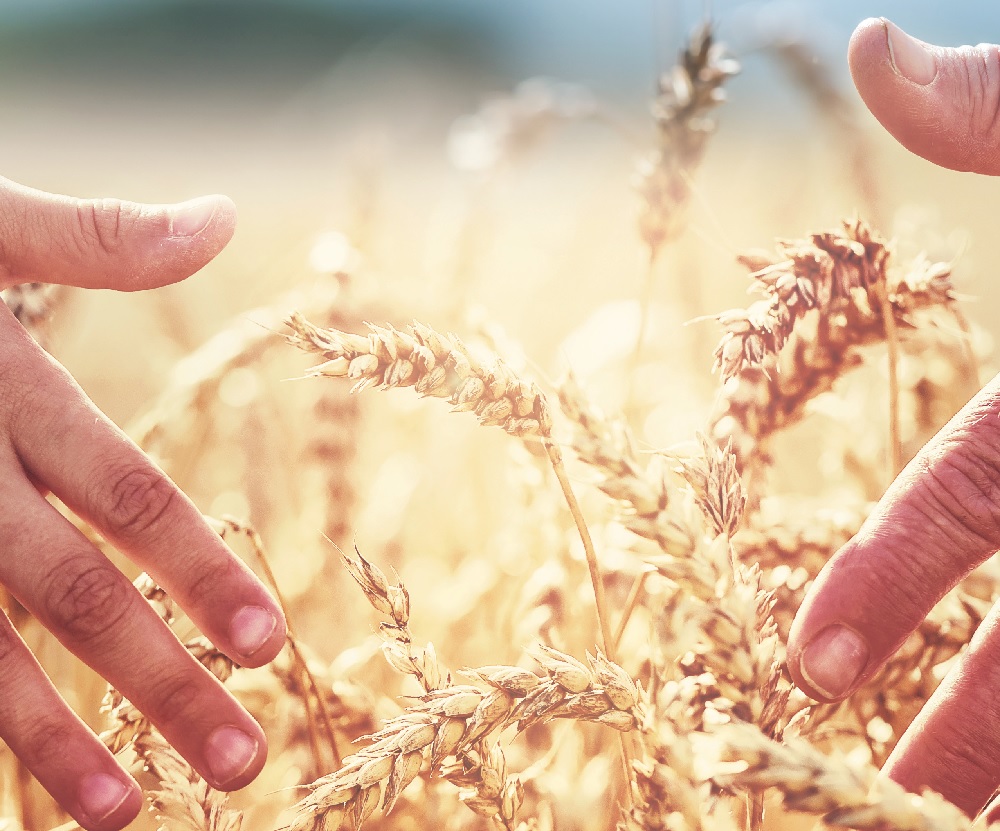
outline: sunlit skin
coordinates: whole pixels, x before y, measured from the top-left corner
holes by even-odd
[[[861,530],[823,569],[796,616],[789,638],[788,661],[793,678],[808,693],[825,702],[845,698],[879,669],[951,587],[1000,547],[1000,380],[992,380],[905,468]],[[855,85],[874,116],[906,148],[938,165],[955,170],[1000,175],[1000,46],[988,45],[950,49],[914,42],[890,22],[873,18],[860,24],[850,41],[849,62]],[[995,607],[959,660],[895,748],[883,771],[890,777],[914,792],[930,786],[973,815],[982,810],[1000,783],[1000,611]]]
[[[208,526],[195,506],[87,397],[66,371],[38,346],[0,302],[0,582],[68,648],[107,679],[150,718],[170,742],[210,784],[225,791],[243,787],[258,775],[267,756],[264,734],[250,715],[184,648],[118,569],[43,497],[50,491],[164,587],[212,642],[240,665],[255,667],[271,661],[284,644],[285,624],[280,610],[263,585]],[[151,289],[185,279],[211,261],[229,241],[235,229],[235,207],[226,197],[212,196],[173,206],[156,206],[109,200],[78,200],[33,190],[0,178],[0,288],[31,281],[126,291]],[[0,615],[0,736],[65,810],[84,828],[108,831],[126,826],[142,808],[139,786],[60,697],[8,620]]]

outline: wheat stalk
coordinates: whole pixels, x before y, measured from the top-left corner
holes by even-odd
[[[638,727],[642,714],[639,689],[628,674],[599,651],[587,656],[588,664],[542,644],[531,652],[544,672],[543,676],[519,667],[498,665],[465,670],[461,673],[479,685],[453,683],[451,674],[439,664],[432,647],[414,650],[409,625],[409,595],[402,583],[390,583],[385,574],[356,551],[342,559],[372,606],[389,619],[379,627],[385,639],[384,655],[392,667],[417,679],[424,691],[403,714],[388,721],[380,731],[362,738],[372,744],[345,759],[340,770],[311,784],[312,793],[298,804],[291,830],[337,829],[348,816],[357,827],[369,817],[381,801],[384,814],[390,812],[403,789],[418,776],[426,760],[432,773],[464,789],[461,801],[480,815],[496,818],[506,828],[511,828],[524,791],[517,777],[506,777],[502,751],[490,739],[511,727],[518,734],[529,727],[560,718],[595,722],[625,733]]]
[[[844,222],[842,230],[813,234],[808,240],[779,242],[777,257],[755,255],[742,258],[752,270],[753,283],[766,297],[748,308],[722,313],[717,318],[726,330],[715,353],[715,366],[723,378],[723,391],[710,433],[719,441],[731,437],[742,468],[760,486],[760,473],[769,462],[767,438],[801,418],[806,403],[832,386],[835,380],[862,361],[858,348],[885,339],[887,328],[879,293],[884,291],[894,325],[902,331],[914,326],[913,314],[933,307],[956,308],[949,265],[918,260],[904,275],[890,269],[890,252],[885,243],[863,221]]]
[[[511,435],[541,439],[582,541],[595,598],[598,622],[605,651],[614,659],[614,640],[611,633],[603,580],[590,533],[566,473],[561,449],[551,438],[552,422],[547,399],[534,383],[521,379],[495,354],[487,362],[476,359],[455,335],[445,336],[416,321],[404,332],[392,327],[369,326],[370,334],[366,336],[317,327],[295,312],[287,322],[292,331],[289,340],[304,350],[321,354],[326,360],[309,372],[315,376],[345,377],[355,380],[354,393],[376,385],[383,390],[396,387],[412,387],[419,395],[447,399],[456,412],[474,412],[483,426],[498,426]]]
[[[777,787],[788,808],[821,815],[825,823],[858,829],[894,828],[903,831],[964,831],[973,827],[972,821],[958,808],[930,790],[919,795],[906,792],[902,787],[882,776],[874,766],[823,755],[800,737],[787,736],[782,744],[764,735],[754,725],[730,723],[700,740],[699,749],[716,785],[757,790]]]

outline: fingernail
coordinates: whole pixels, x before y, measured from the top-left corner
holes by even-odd
[[[117,778],[105,773],[92,773],[85,776],[81,781],[78,791],[79,804],[83,811],[92,822],[97,823],[105,819],[113,813],[123,804],[133,789]]]
[[[840,697],[850,689],[865,668],[869,655],[869,648],[865,641],[856,631],[840,624],[835,624],[821,630],[805,648],[800,660],[800,671],[812,688],[826,698],[835,699]]]
[[[170,212],[170,234],[175,237],[194,236],[201,232],[210,222],[218,207],[218,200],[211,196],[206,196],[184,202],[172,208]]]
[[[209,735],[205,747],[206,760],[216,785],[225,785],[243,774],[255,761],[259,747],[256,740],[238,728],[230,726],[223,726],[218,728]]]
[[[883,18],[886,29],[889,54],[894,68],[899,75],[919,85],[928,85],[937,75],[937,62],[931,46],[913,38],[893,23]]]
[[[233,645],[240,654],[247,657],[251,656],[264,646],[274,632],[277,625],[277,620],[271,612],[259,606],[244,606],[233,616],[230,626],[230,637]]]

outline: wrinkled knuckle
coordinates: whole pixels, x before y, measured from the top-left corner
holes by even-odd
[[[18,743],[19,754],[28,765],[36,769],[46,767],[51,763],[65,758],[69,746],[72,739],[72,728],[69,724],[50,718],[43,717],[25,724]]]
[[[123,243],[123,231],[131,218],[132,210],[128,204],[116,199],[105,198],[81,201],[77,207],[77,218],[80,247],[87,251],[97,249],[109,256],[113,256],[119,252]]]
[[[984,44],[973,47],[967,46],[958,49],[961,69],[959,89],[959,102],[968,118],[968,146],[970,157],[985,146],[994,146],[1000,143],[1000,86],[997,82],[1000,77],[1000,52],[996,46]]]
[[[156,679],[151,686],[152,699],[144,708],[152,720],[159,725],[190,722],[195,714],[204,709],[205,699],[205,671],[198,667],[193,667],[188,670],[166,674]]]
[[[109,563],[89,560],[82,564],[76,559],[71,558],[49,576],[42,593],[44,607],[54,629],[76,642],[88,641],[105,635],[133,610],[137,595],[123,575]]]
[[[953,724],[948,731],[928,731],[927,738],[930,743],[931,758],[937,758],[939,767],[951,781],[937,783],[941,790],[948,793],[953,800],[966,794],[977,799],[983,783],[995,783],[998,770],[996,758],[992,755],[993,743],[986,741],[980,731],[981,723],[974,719],[969,725]]]
[[[140,464],[127,467],[112,474],[110,487],[107,492],[107,502],[102,514],[110,533],[124,537],[134,537],[147,532],[157,524],[169,510],[176,496],[176,490],[166,477],[152,466]]]
[[[948,527],[974,545],[990,547],[1000,541],[1000,460],[990,458],[987,448],[973,447],[970,441],[954,446],[949,454],[927,470],[926,482],[920,493],[930,515],[945,523]]]
[[[866,569],[852,589],[857,593],[859,608],[878,610],[880,617],[896,620],[918,621],[927,615],[929,604],[928,599],[935,599],[940,590],[934,575],[912,567],[912,554],[884,547],[879,552],[879,569]]]
[[[212,558],[199,563],[196,574],[191,575],[185,591],[188,601],[194,606],[204,606],[210,604],[217,604],[220,597],[232,583],[237,574],[237,565],[235,559],[231,557],[224,558]]]

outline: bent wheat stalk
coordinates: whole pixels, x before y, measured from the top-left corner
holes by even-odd
[[[511,435],[522,437],[536,437],[541,440],[572,515],[583,544],[595,598],[598,622],[605,652],[614,660],[615,643],[611,632],[602,576],[592,539],[565,470],[561,449],[552,438],[552,418],[546,398],[534,383],[520,379],[501,358],[493,355],[488,363],[478,360],[455,335],[445,336],[425,325],[415,322],[406,331],[369,324],[369,335],[354,334],[315,326],[295,312],[286,322],[293,331],[288,340],[306,351],[321,354],[327,360],[310,370],[310,375],[348,378],[355,381],[353,393],[376,386],[384,390],[396,387],[412,387],[421,396],[442,398],[452,404],[454,412],[474,412],[483,426],[498,426]]]

